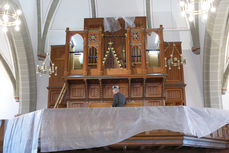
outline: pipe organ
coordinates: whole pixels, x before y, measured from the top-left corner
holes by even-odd
[[[180,42],[164,42],[163,35],[163,25],[155,29],[146,29],[146,17],[135,17],[134,26],[129,26],[123,18],[117,19],[115,24],[119,25],[119,30],[115,31],[105,31],[106,26],[103,18],[88,18],[84,19],[84,31],[71,31],[68,27],[66,30],[66,45],[52,46],[51,55],[51,59],[58,67],[58,76],[50,76],[49,85],[49,97],[48,108],[54,107],[56,100],[60,100],[60,107],[110,107],[113,101],[112,88],[113,85],[120,85],[120,92],[127,98],[127,106],[149,106],[172,105],[185,105],[185,87],[183,73],[183,65],[179,65],[180,70],[174,66],[168,68],[167,63],[165,59],[170,57],[175,47],[180,53],[172,55],[178,58],[182,52]],[[61,100],[58,97],[65,81],[67,90]]]

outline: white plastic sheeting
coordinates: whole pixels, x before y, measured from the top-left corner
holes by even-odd
[[[104,31],[113,32],[119,31],[121,28],[121,27],[118,20],[120,17],[106,17],[108,18],[104,18]],[[129,27],[127,26],[131,27],[135,27],[134,20],[135,22],[135,17],[122,17],[124,19],[125,23],[125,28]]]
[[[38,142],[40,130],[41,120],[42,122],[42,116],[43,110],[39,110],[39,111],[34,112],[23,115],[10,120],[6,121],[6,128],[5,132],[3,149],[3,153],[37,153],[38,147]]]
[[[82,149],[106,146],[122,141],[141,132],[162,129],[178,132],[182,132],[186,135],[191,135],[201,137],[208,135],[223,126],[229,123],[229,111],[225,111],[207,108],[193,108],[180,106],[180,107],[162,107],[138,107],[106,108],[88,108],[66,109],[48,109],[44,111],[41,132],[41,151],[43,152],[67,150]]]
[[[40,145],[42,152],[60,151],[65,150],[82,149],[106,146],[122,141],[141,132],[161,129],[170,130],[176,132],[181,132],[187,135],[191,135],[201,137],[208,135],[225,125],[229,123],[229,111],[225,111],[216,109],[204,108],[193,108],[181,106],[178,107],[174,106],[166,107],[161,106],[157,107],[139,107],[93,108],[58,109],[51,109],[41,110],[20,116],[16,118],[6,121],[6,128],[3,149],[5,153],[12,153],[16,151],[18,153],[37,153],[39,134],[41,131],[40,140],[41,144]]]

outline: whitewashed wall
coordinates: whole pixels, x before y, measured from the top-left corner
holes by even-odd
[[[1,97],[0,104],[0,119],[8,119],[12,118],[18,113],[19,105],[15,100],[14,97],[14,91],[13,86],[9,77],[2,63],[0,61],[0,99]]]
[[[229,82],[227,86],[227,91],[225,95],[222,95],[222,99],[223,107],[224,109],[229,110]],[[224,71],[225,71],[227,67],[229,62],[227,60],[229,52],[229,32],[228,35],[226,44],[227,46],[226,47],[225,60]]]
[[[0,53],[8,65],[12,72],[15,77],[15,72],[14,63],[11,50],[10,47],[8,39],[6,34],[0,30]]]
[[[223,109],[228,110],[229,110],[229,92],[228,89],[225,95],[222,95]],[[229,87],[228,85],[227,90]]]

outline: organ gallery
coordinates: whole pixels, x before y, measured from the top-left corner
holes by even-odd
[[[72,108],[79,107],[110,107],[113,101],[112,88],[113,85],[120,85],[120,92],[127,98],[127,107],[144,106],[170,106],[185,105],[185,88],[183,72],[183,63],[181,46],[181,42],[164,42],[163,35],[163,26],[153,29],[146,29],[146,17],[134,17],[130,18],[121,18],[117,19],[113,18],[92,18],[84,19],[84,31],[72,31],[68,27],[66,30],[66,44],[63,46],[52,46],[51,56],[52,60],[58,67],[58,76],[52,75],[49,80],[49,102],[48,106],[51,108],[56,107]],[[131,23],[127,22],[132,19]]]
[[[163,148],[172,148],[176,150],[187,147],[197,148],[228,149],[229,131],[229,125],[228,112],[216,109],[206,108],[193,108],[186,105],[184,74],[184,65],[186,61],[182,53],[182,42],[168,42],[164,41],[164,29],[163,25],[154,29],[147,28],[146,17],[142,16],[135,17],[85,18],[83,31],[75,31],[67,27],[65,33],[65,44],[51,45],[51,53],[50,76],[48,86],[48,108],[39,110],[26,114],[21,114],[10,120],[0,120],[0,149],[7,153],[11,153],[16,150],[20,153],[54,152],[63,151],[70,152],[74,151],[81,152],[104,152],[136,150],[141,152],[145,152],[155,150],[163,150]],[[113,90],[114,86],[123,94],[127,103],[124,107],[112,107],[114,100]]]

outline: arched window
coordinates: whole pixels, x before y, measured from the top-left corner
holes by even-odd
[[[76,34],[72,36],[69,44],[70,45],[69,47],[70,51],[69,54],[70,52],[71,65],[72,69],[82,69],[83,65],[83,47],[84,41],[83,43],[83,38],[80,34]]]
[[[97,61],[97,49],[95,47],[91,47],[89,50],[88,61],[88,65],[93,65],[91,66],[95,65],[96,67]]]
[[[131,53],[132,63],[140,63],[141,61],[141,51],[139,47],[138,46],[134,46],[133,48],[132,46]]]

